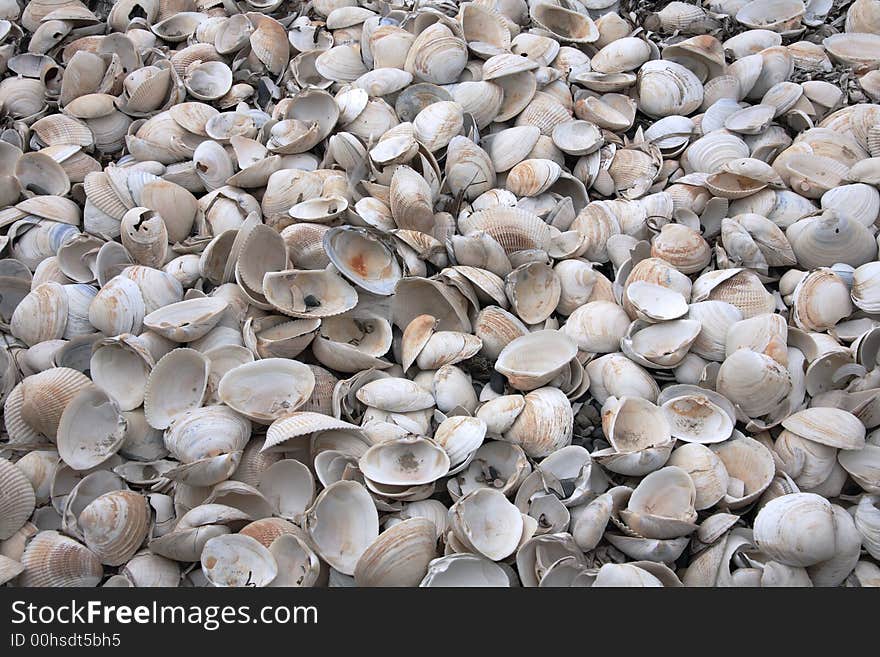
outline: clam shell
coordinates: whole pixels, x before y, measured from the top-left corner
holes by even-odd
[[[202,569],[209,581],[215,586],[268,586],[277,575],[278,567],[272,554],[253,537],[241,535],[226,535],[214,537],[207,541],[201,554]]]
[[[378,515],[371,498],[365,488],[356,482],[348,481],[339,481],[324,489],[306,514],[305,526],[321,557],[335,569],[345,574],[354,575],[359,559],[379,536]]]
[[[120,449],[125,436],[127,422],[122,415],[116,402],[105,393],[95,386],[85,387],[75,395],[64,409],[58,425],[57,443],[60,456],[69,466],[77,470],[84,470],[94,467],[107,460]]]
[[[356,305],[358,297],[357,292],[338,275],[329,271],[287,270],[279,272],[269,272],[264,276],[263,287],[266,298],[271,305],[285,314],[302,318],[334,316],[351,309]]]
[[[136,552],[147,535],[150,524],[150,510],[145,498],[139,494],[132,491],[116,491],[103,494],[90,503],[79,515],[78,523],[82,530],[86,545],[104,564],[114,566],[126,563]]]
[[[226,404],[243,415],[256,422],[267,424],[293,412],[308,400],[315,385],[315,376],[308,367],[296,361],[276,358],[269,358],[237,366],[226,373],[220,381],[218,390],[220,399]]]

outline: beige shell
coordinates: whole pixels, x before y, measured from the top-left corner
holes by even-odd
[[[491,489],[478,489],[460,498],[450,509],[451,524],[455,537],[474,552],[494,561],[503,559],[513,553],[519,543],[523,528],[523,521],[521,513],[502,493]],[[498,522],[498,530],[492,530],[492,526],[489,522],[490,517]]]
[[[577,353],[577,345],[570,337],[558,331],[546,330],[529,333],[514,339],[507,344],[499,354],[495,364],[495,369],[506,376],[511,385],[517,389],[532,390],[548,383],[560,372]]]
[[[226,404],[243,415],[259,423],[267,424],[296,410],[308,400],[315,385],[315,377],[311,370],[301,363],[285,359],[269,358],[237,366],[226,373],[220,381],[218,391],[220,399]]]
[[[359,458],[358,466],[368,481],[387,486],[415,486],[427,484],[437,480],[449,471],[450,460],[445,450],[434,442],[424,438],[415,437],[386,441],[373,446]]]
[[[428,569],[429,564],[436,555],[434,522],[426,518],[414,517],[405,520],[386,529],[376,539],[362,554],[357,563],[354,573],[355,580],[359,586],[415,586],[422,580]]]
[[[6,459],[0,459],[0,481],[5,492],[0,517],[0,540],[7,540],[16,533],[27,522],[34,510],[36,500],[33,487],[23,471]]]
[[[323,490],[305,516],[305,527],[322,558],[337,570],[345,574],[353,575],[360,558],[379,535],[378,514],[371,498],[365,488],[356,482],[348,481],[339,481]]]
[[[330,271],[306,270],[288,270],[277,272],[268,272],[263,279],[263,288],[268,302],[277,309],[287,315],[304,318],[334,316],[351,309],[356,305],[358,296],[356,291],[338,275]]]
[[[122,415],[116,402],[94,385],[82,389],[71,399],[61,416],[58,427],[57,440],[59,454],[66,464],[77,470],[85,470],[94,467],[107,460],[120,449],[128,423]]]
[[[100,559],[89,549],[76,541],[53,530],[39,532],[30,542],[21,558],[24,571],[20,576],[18,582],[20,586],[35,587],[95,587],[103,577],[103,569]]]
[[[525,397],[525,405],[510,427],[503,435],[503,439],[520,446],[530,457],[541,457],[546,456],[570,443],[573,424],[573,418],[570,404],[564,394],[557,389],[546,387],[529,392]]]
[[[250,586],[265,587],[277,576],[277,565],[274,558],[267,548],[250,536],[235,534],[214,537],[207,541],[201,554],[202,568],[206,578],[215,586]]]
[[[170,351],[159,360],[151,372],[144,393],[144,407],[146,418],[151,426],[157,429],[165,429],[170,425],[176,415],[200,406],[207,386],[210,364],[204,355],[192,349],[177,349]]]
[[[113,491],[100,496],[83,509],[78,518],[78,523],[83,532],[85,543],[101,560],[104,564],[114,566],[127,562],[139,548],[147,534],[150,524],[150,510],[146,499],[138,493],[131,491]]]

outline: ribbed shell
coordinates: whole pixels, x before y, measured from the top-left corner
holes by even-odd
[[[502,207],[494,207],[471,214],[459,221],[460,232],[465,235],[478,231],[485,231],[503,247],[508,255],[524,250],[535,249],[545,249],[549,246],[551,237],[550,227],[535,214],[518,208]]]
[[[12,463],[6,459],[0,457],[0,540],[8,539],[23,526],[34,511],[36,500],[33,488],[24,473]]]
[[[55,531],[43,531],[32,539],[20,560],[26,569],[19,578],[19,585],[24,587],[96,587],[103,577],[103,568],[97,555],[80,543]]]
[[[114,491],[100,496],[89,504],[81,513],[78,519],[78,523],[83,532],[85,543],[106,565],[117,566],[127,562],[137,551],[146,537],[150,525],[151,513],[145,497],[133,491]]]
[[[36,431],[49,438],[54,440],[63,410],[78,391],[90,385],[91,380],[79,371],[64,367],[48,369],[26,378],[22,383],[21,389],[22,395],[21,417]]]

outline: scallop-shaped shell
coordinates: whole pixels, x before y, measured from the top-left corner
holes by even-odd
[[[0,485],[4,491],[3,497],[0,501],[0,540],[7,540],[23,527],[33,512],[36,502],[34,490],[25,473],[8,460],[0,458]]]
[[[84,545],[53,530],[40,531],[29,543],[21,558],[24,571],[19,577],[18,585],[28,587],[96,587],[103,577],[103,569],[100,559]]]
[[[88,378],[80,372],[69,368],[51,368],[25,378],[20,385],[21,401],[20,411],[21,417],[32,429],[52,440],[55,439],[62,413],[75,395],[90,384]]]
[[[305,527],[321,557],[335,569],[345,574],[353,575],[359,559],[379,535],[378,515],[372,499],[366,489],[357,482],[347,481],[339,481],[324,489],[306,514]]]
[[[714,270],[703,275],[694,282],[692,297],[692,301],[697,302],[708,300],[716,300],[728,302],[740,310],[744,318],[749,318],[760,314],[771,313],[775,310],[775,301],[773,297],[764,287],[757,275],[749,269]]]
[[[57,440],[59,454],[66,464],[76,470],[87,470],[104,462],[119,450],[125,437],[127,422],[122,415],[116,402],[105,393],[95,386],[89,386],[79,391],[71,400],[62,413],[58,427]]]
[[[274,358],[269,358],[238,366],[226,373],[220,381],[218,392],[221,400],[236,411],[257,422],[267,424],[296,410],[308,400],[315,385],[314,373],[305,365],[296,361]]]
[[[116,566],[127,562],[139,549],[149,530],[151,514],[147,500],[141,495],[133,491],[114,491],[102,495],[90,503],[79,515],[78,524],[82,531],[86,545],[107,565]]]
[[[537,249],[545,250],[550,246],[551,234],[550,227],[536,215],[523,209],[500,206],[479,211],[459,220],[459,229],[464,236],[479,231],[484,231],[500,244],[508,255],[524,250]]]

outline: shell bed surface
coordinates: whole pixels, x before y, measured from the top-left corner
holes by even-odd
[[[697,3],[620,0],[311,0],[33,0],[0,0],[0,586],[244,586],[542,586],[880,586],[880,0],[713,0]]]

